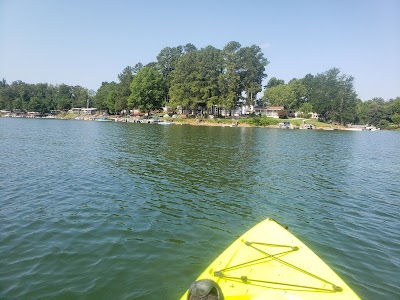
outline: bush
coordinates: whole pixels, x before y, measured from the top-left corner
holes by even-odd
[[[262,117],[261,117],[256,116],[249,119],[248,118],[248,122],[250,125],[259,126],[266,126],[271,125],[271,120],[264,116]]]
[[[386,120],[380,120],[378,124],[378,127],[382,129],[385,129],[389,127],[389,122]]]
[[[281,119],[288,119],[288,114],[286,110],[281,110],[279,111],[278,112],[278,117]]]

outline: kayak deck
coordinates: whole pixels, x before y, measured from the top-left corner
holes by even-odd
[[[276,299],[359,299],[347,284],[324,262],[297,238],[273,219],[266,219],[241,236],[233,243],[200,275],[198,279],[210,279],[217,283],[221,289],[225,300]],[[187,296],[187,291],[180,299],[185,300]]]

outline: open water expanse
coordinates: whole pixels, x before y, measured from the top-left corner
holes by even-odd
[[[72,121],[37,119],[0,118],[0,299],[178,299],[195,279],[214,258],[240,235],[265,218],[272,217],[284,225],[323,259],[364,299],[400,299],[400,132],[357,132],[215,127]]]

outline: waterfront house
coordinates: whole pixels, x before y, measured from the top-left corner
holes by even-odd
[[[265,116],[275,118],[279,118],[279,116],[278,112],[285,109],[284,108],[283,106],[268,106],[264,107],[260,106],[255,106],[253,112],[254,110],[254,113],[261,116]]]
[[[31,118],[39,118],[43,117],[43,114],[42,114],[38,112],[27,112],[26,117]]]
[[[81,110],[81,114],[88,115],[93,115],[97,113],[97,108],[82,108]]]
[[[8,116],[6,117],[11,116],[11,111],[9,110],[0,110],[0,114],[3,116]]]
[[[292,118],[303,118],[318,119],[319,117],[319,116],[316,112],[312,112],[307,114],[302,113],[304,112],[292,110],[287,110],[288,116]]]
[[[93,115],[97,113],[97,108],[71,108],[69,111],[69,113],[79,114],[86,115]]]
[[[80,114],[81,110],[81,108],[72,108],[68,111],[69,113]]]

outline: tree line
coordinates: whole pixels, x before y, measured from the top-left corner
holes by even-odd
[[[23,82],[19,80],[13,82],[9,85],[4,78],[0,83],[0,109],[13,111],[17,110],[32,111],[43,113],[48,113],[52,110],[60,110],[69,109],[72,107],[86,107],[88,100],[92,99],[95,94],[95,92],[80,86],[70,86],[65,84],[53,85],[45,83],[31,84]]]
[[[103,82],[96,92],[80,86],[70,86],[65,84],[51,85],[46,83],[30,84],[18,81],[8,84],[4,78],[0,83],[0,109],[35,111],[48,114],[51,110],[67,110],[73,107],[83,107],[90,106],[114,114],[135,109],[147,112],[167,106],[175,110],[180,109],[187,112],[220,114],[222,109],[229,111],[243,105],[282,105],[286,111],[297,111],[305,117],[311,112],[317,112],[322,121],[342,123],[367,123],[383,127],[390,122],[396,123],[400,114],[399,97],[388,101],[378,98],[363,102],[358,98],[354,88],[354,77],[339,73],[340,69],[334,68],[317,75],[309,74],[300,79],[293,79],[287,83],[274,77],[268,81],[261,99],[257,99],[257,94],[262,91],[262,80],[267,77],[264,69],[269,63],[260,48],[255,45],[244,47],[237,42],[228,42],[221,50],[211,46],[199,49],[192,44],[174,47],[166,47],[159,52],[155,61],[145,65],[138,63],[133,67],[127,65],[118,76],[118,81]]]
[[[264,104],[284,106],[285,110],[289,110],[297,111],[302,117],[306,117],[312,112],[319,114],[319,119],[325,122],[335,122],[343,125],[348,123],[359,124],[371,124],[385,129],[391,123],[400,124],[400,97],[385,102],[383,98],[374,98],[365,102],[361,101],[358,97],[354,89],[354,77],[342,74],[338,68],[333,68],[325,72],[316,75],[308,74],[303,78],[299,79],[293,79],[286,84],[283,80],[278,79],[274,77],[269,80],[262,99]]]
[[[201,108],[205,110],[214,107],[229,109],[233,109],[240,103],[253,103],[256,99],[257,94],[262,90],[262,80],[267,76],[264,72],[268,61],[258,46],[243,47],[237,42],[231,41],[222,50],[211,46],[199,49],[192,44],[174,47],[167,47],[161,50],[155,61],[145,65],[138,63],[133,67],[127,66],[118,76],[118,82],[103,82],[99,89],[94,92],[79,86],[39,84],[30,84],[15,80],[10,86],[4,79],[0,85],[0,108],[10,110],[21,109],[42,112],[47,112],[51,110],[85,106],[89,99],[91,105],[101,110],[106,110],[113,114],[136,108],[147,111],[167,105],[175,109],[179,107],[192,111]]]

